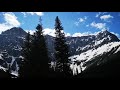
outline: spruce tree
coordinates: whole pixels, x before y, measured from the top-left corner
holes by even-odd
[[[42,33],[43,28],[41,23],[39,24],[38,24],[36,28],[36,33],[35,31],[34,35],[30,36],[29,32],[26,38],[25,44],[23,50],[22,49],[24,59],[23,60],[21,64],[20,65],[20,69],[19,71],[20,77],[31,78],[40,78],[44,77],[44,78],[48,77],[48,58],[49,60],[48,56],[47,49],[44,36],[43,35],[43,31]]]
[[[56,34],[55,41],[55,53],[56,63],[57,61],[56,70],[58,74],[59,72],[60,77],[68,77],[70,73],[70,69],[68,63],[69,65],[69,58],[68,60],[69,54],[69,49],[66,43],[65,36],[64,31],[63,33],[63,28],[61,24],[61,22],[58,17],[58,15],[55,20],[55,36]]]
[[[46,44],[45,39],[43,35],[43,30],[42,32],[43,28],[40,20],[40,24],[37,25],[36,30],[36,31],[33,36],[32,41],[32,50],[31,55],[32,53],[31,57],[32,61],[31,59],[32,66],[35,68],[32,68],[33,77],[41,77],[39,78],[43,77],[47,77],[48,75],[48,58],[49,60],[48,56]]]

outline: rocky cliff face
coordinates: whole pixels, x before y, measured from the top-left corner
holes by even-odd
[[[72,65],[74,61],[75,65],[79,63],[75,63],[74,60],[76,57],[76,61],[86,60],[86,62],[83,67],[86,65],[92,65],[90,64],[89,64],[91,59],[93,59],[95,57],[101,56],[106,52],[108,53],[109,51],[107,50],[112,50],[116,44],[116,43],[120,41],[115,35],[106,30],[104,31],[102,31],[95,35],[91,35],[78,37],[66,37],[67,44],[68,44],[71,57],[70,57],[72,62],[71,66]],[[14,27],[1,33],[0,36],[0,65],[5,68],[8,68],[9,64],[11,66],[11,70],[13,74],[17,74],[17,72],[19,68],[19,63],[21,59],[21,52],[24,41],[27,34],[22,28],[18,27]],[[48,49],[48,55],[50,56],[51,60],[55,61],[54,54],[54,37],[53,37],[49,35],[45,35],[46,42]],[[97,52],[101,52],[98,50],[102,50],[99,48],[104,48],[104,47],[108,48],[101,51],[105,51],[104,52],[100,54]],[[89,56],[90,53],[93,56],[91,56],[92,58],[88,58]],[[79,64],[77,67],[79,68]],[[104,46],[107,45],[109,46]],[[89,62],[87,62],[88,60]],[[110,47],[111,46],[113,47]],[[88,53],[89,51],[89,54]],[[95,53],[92,53],[93,52]],[[80,56],[77,56],[78,55]],[[81,59],[82,58],[84,59]]]

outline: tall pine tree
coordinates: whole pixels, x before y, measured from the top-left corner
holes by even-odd
[[[23,50],[23,57],[24,57],[23,61],[20,66],[20,70],[19,71],[20,77],[31,78],[47,78],[48,76],[48,69],[49,71],[48,62],[48,58],[49,60],[48,56],[47,49],[44,36],[43,35],[43,31],[42,33],[43,28],[41,23],[41,19],[40,21],[40,25],[39,23],[36,28],[36,32],[30,37],[30,36],[29,32],[26,38],[25,44]]]
[[[63,33],[63,28],[61,24],[61,22],[58,17],[58,15],[55,20],[55,32],[56,30],[55,35],[56,35],[55,40],[55,56],[57,64],[56,66],[56,70],[57,72],[60,76],[61,77],[69,77],[70,71],[69,64],[68,66],[69,62],[69,58],[68,60],[69,54],[69,49],[66,43],[65,36],[64,31]]]
[[[32,38],[32,44],[31,51],[32,49],[31,56],[31,60],[32,58],[31,63],[33,68],[34,67],[33,69],[32,67],[32,71],[33,75],[32,73],[33,76],[31,77],[48,77],[48,67],[49,69],[48,64],[48,58],[49,60],[48,55],[46,44],[45,39],[43,35],[43,30],[42,32],[43,28],[41,22],[41,18],[40,20],[40,24],[38,24],[36,28],[36,32],[34,34]]]

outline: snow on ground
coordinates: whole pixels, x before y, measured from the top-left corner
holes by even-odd
[[[15,57],[12,56],[12,60],[10,64],[12,64],[9,66],[12,66],[14,61],[15,61]]]
[[[119,50],[120,52],[120,46],[114,53],[114,54],[118,52]]]
[[[12,69],[11,74],[12,74],[16,76],[18,76],[18,72],[19,68],[17,62],[16,63],[15,60],[17,58],[12,56],[11,67],[15,61],[16,64],[16,70],[14,72]]]
[[[81,50],[84,50],[90,47],[90,45],[87,45],[83,47],[82,46]]]
[[[2,54],[0,54],[0,59],[3,60],[2,56],[4,55]]]
[[[113,42],[109,43],[97,48],[98,49],[91,49],[87,51],[82,53],[79,55],[75,55],[70,57],[71,61],[73,62],[70,66],[70,67],[73,71],[73,75],[74,75],[81,72],[80,68],[81,67],[74,62],[76,61],[80,61],[78,62],[85,60],[85,62],[86,62],[99,55],[101,55],[106,52],[109,52],[112,48],[120,45],[120,42]],[[87,67],[83,67],[83,65],[84,61],[81,65],[83,71],[85,68]],[[115,53],[118,53],[116,52],[120,51],[120,46],[116,51]]]
[[[11,74],[17,76],[18,76],[18,71],[11,71]]]
[[[103,40],[95,41],[95,46],[101,44],[106,38],[101,39]]]
[[[18,76],[18,73],[19,67],[16,61],[16,70],[11,72],[11,74],[16,75],[14,76]]]
[[[1,66],[0,65],[0,69],[6,71],[6,68],[5,68]]]
[[[81,73],[81,70],[79,65],[72,63],[70,66],[70,67],[73,71],[73,75],[76,75],[77,73]]]

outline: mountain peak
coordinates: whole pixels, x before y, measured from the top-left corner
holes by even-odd
[[[103,37],[105,37],[109,35],[112,36],[117,36],[113,34],[107,30],[103,30],[99,32],[99,34],[98,32],[96,36]]]
[[[102,33],[110,33],[107,29],[105,30],[103,30]]]
[[[103,32],[110,32],[106,29],[104,30],[101,31]]]
[[[22,36],[28,34],[20,27],[14,27],[12,28],[7,30],[1,33],[3,35],[15,35]]]
[[[106,29],[101,31],[97,34],[99,35],[100,34],[109,34],[110,32]]]

